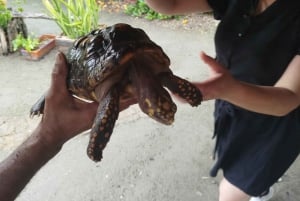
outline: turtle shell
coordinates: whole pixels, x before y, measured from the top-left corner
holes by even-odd
[[[162,48],[153,42],[142,29],[134,28],[127,24],[115,24],[115,25],[102,29],[95,30],[77,40],[66,55],[69,69],[67,81],[69,90],[75,95],[85,99],[99,102],[98,108],[90,134],[90,139],[87,151],[88,156],[95,161],[100,161],[102,158],[102,151],[106,146],[110,138],[120,111],[120,104],[127,95],[136,99],[142,111],[153,119],[161,123],[168,125],[173,123],[177,107],[166,88],[175,94],[186,100],[192,106],[198,106],[202,100],[202,95],[198,88],[188,81],[173,74],[169,67],[170,61],[167,55],[163,52]],[[31,116],[38,115],[44,112],[45,98],[43,95],[32,107],[30,111]],[[127,88],[133,89],[128,93]]]
[[[156,65],[148,65],[152,68],[151,71],[155,74],[163,72],[170,72],[170,60],[161,47],[153,42],[142,29],[134,28],[127,24],[121,24],[121,23],[102,29],[97,29],[77,40],[67,54],[67,58],[69,65],[68,85],[70,90],[79,97],[90,100],[98,101],[107,91],[111,86],[125,78],[124,74],[125,74],[130,62],[137,58],[143,57],[143,62],[156,62]],[[99,86],[100,95],[95,95],[95,88]]]

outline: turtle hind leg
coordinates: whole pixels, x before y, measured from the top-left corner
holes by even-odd
[[[160,77],[161,83],[171,91],[172,91],[172,93],[176,94],[186,100],[189,104],[193,106],[197,106],[201,104],[202,98],[202,94],[200,90],[195,86],[191,83],[186,80],[175,75],[171,73],[163,73],[159,75]]]
[[[102,158],[102,152],[109,140],[114,128],[115,123],[118,118],[119,112],[119,92],[116,86],[112,88],[102,100],[100,100],[98,110],[91,131],[90,139],[87,151],[88,156],[94,161],[99,162]]]
[[[35,104],[31,107],[30,112],[30,117],[32,118],[33,116],[43,114],[43,112],[45,104],[45,95],[41,96]]]

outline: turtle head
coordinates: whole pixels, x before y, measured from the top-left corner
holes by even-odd
[[[161,85],[160,81],[156,75],[145,65],[142,67],[133,62],[130,68],[130,79],[135,90],[135,94],[138,101],[140,107],[142,111],[150,117],[159,122],[168,125],[172,124],[174,122],[174,118],[177,108],[170,95],[166,89]]]
[[[175,104],[173,102],[171,98],[166,90],[162,88],[165,92],[159,91],[161,92],[157,93],[146,94],[147,89],[144,88],[142,92],[144,94],[140,97],[139,101],[139,105],[142,111],[150,117],[159,122],[168,125],[172,124],[174,121],[174,116],[176,112],[177,108]]]

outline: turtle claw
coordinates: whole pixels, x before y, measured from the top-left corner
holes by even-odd
[[[39,112],[30,112],[30,116],[28,117],[33,118],[35,117],[33,116],[38,116],[39,117],[41,113]]]
[[[115,123],[118,118],[119,110],[119,91],[117,87],[113,87],[103,99],[99,101],[99,105],[95,120],[91,130],[90,139],[87,151],[89,158],[96,162],[100,161],[102,158],[102,152],[109,140],[114,128]]]

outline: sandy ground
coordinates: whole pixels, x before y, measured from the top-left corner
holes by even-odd
[[[208,176],[209,170],[213,163],[211,156],[214,144],[212,138],[212,120],[213,102],[204,102],[201,106],[194,108],[178,103],[178,110],[174,124],[170,126],[164,126],[150,119],[141,112],[136,105],[121,113],[110,141],[104,152],[104,160],[100,163],[95,163],[89,160],[86,154],[86,148],[88,141],[88,133],[81,134],[67,143],[59,154],[44,167],[32,180],[16,201],[114,201],[118,200],[135,201],[212,201],[217,200],[218,184],[222,173],[215,179]],[[28,114],[31,106],[49,86],[50,74],[57,48],[39,62],[28,61],[16,54],[0,57],[0,159],[4,158],[27,137],[37,124],[39,120],[38,118],[30,119]],[[171,59],[174,73],[190,80],[203,80],[208,73],[204,65],[198,58],[198,51],[204,50],[210,54],[214,55],[213,40],[213,32],[210,28],[203,31],[181,27],[177,21],[174,26],[129,17],[119,13],[111,13],[103,12],[100,22],[108,25],[118,22],[125,22],[144,29],[154,41],[161,45]],[[300,201],[299,176],[300,161],[298,159],[276,186],[276,195],[272,201]],[[27,20],[28,27],[35,33],[59,33],[59,29],[53,22],[45,20]],[[31,9],[38,9],[39,5],[32,1]]]

